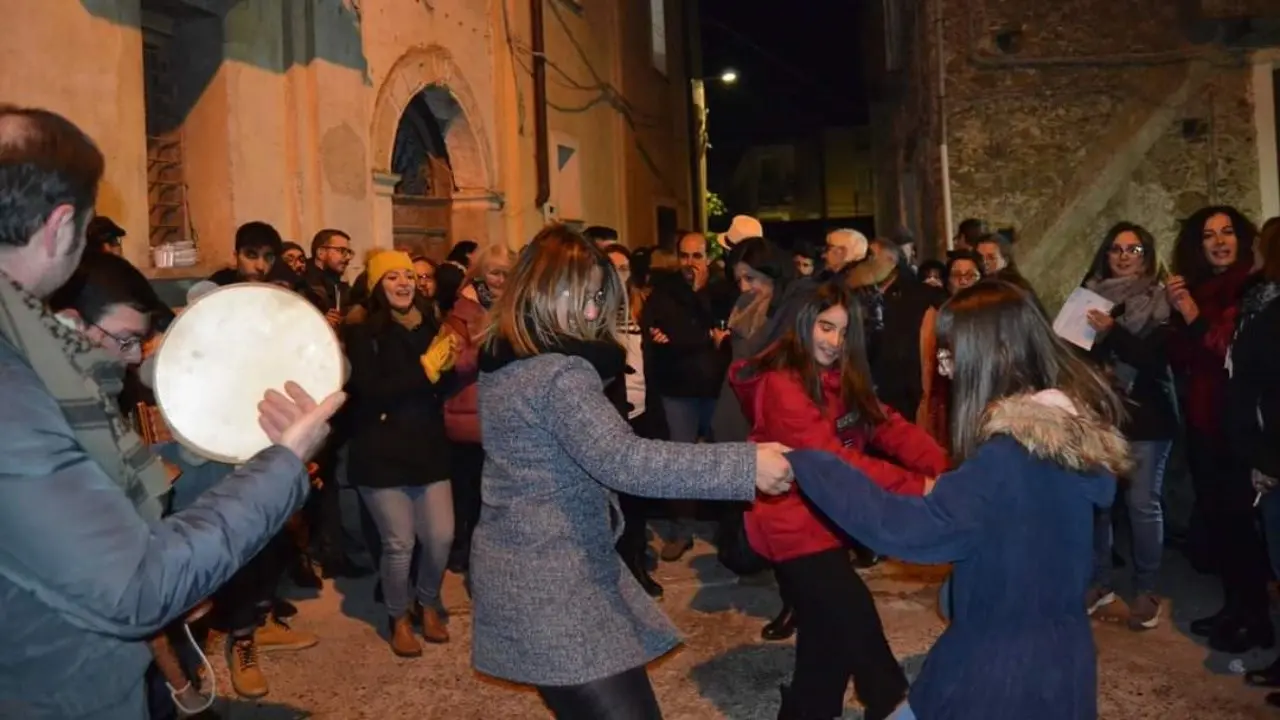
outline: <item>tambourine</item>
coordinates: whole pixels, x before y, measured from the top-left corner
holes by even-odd
[[[305,298],[272,284],[248,283],[221,287],[197,298],[180,313],[168,329],[155,356],[152,387],[161,417],[175,439],[188,449],[213,461],[241,465],[271,444],[259,423],[258,405],[268,388],[282,391],[286,382],[294,381],[318,401],[339,390],[344,382],[344,360],[339,340],[323,315]]]

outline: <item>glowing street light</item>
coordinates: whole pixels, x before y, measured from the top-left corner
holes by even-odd
[[[731,68],[725,68],[719,75],[713,76],[691,78],[692,98],[691,108],[694,116],[696,138],[695,143],[698,171],[698,184],[699,188],[697,205],[698,213],[698,228],[704,231],[707,229],[708,214],[707,199],[707,150],[709,146],[707,131],[707,107],[705,86],[707,82],[717,81],[726,86],[735,85],[739,78],[737,71]]]

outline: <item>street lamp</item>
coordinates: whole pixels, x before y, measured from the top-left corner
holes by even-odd
[[[729,67],[716,76],[695,78],[691,78],[693,108],[695,124],[698,177],[698,217],[700,229],[705,232],[708,228],[707,177],[707,152],[709,145],[707,130],[707,120],[708,112],[705,89],[706,80],[718,81],[725,85],[734,85],[739,77],[737,72]]]

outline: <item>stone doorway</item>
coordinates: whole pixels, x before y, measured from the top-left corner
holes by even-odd
[[[438,261],[442,260],[451,245],[451,208],[455,182],[445,139],[449,124],[461,115],[461,109],[446,89],[439,86],[428,86],[415,95],[404,110],[397,128],[391,162],[392,173],[400,178],[394,186],[392,198],[393,245],[407,249],[414,255],[424,255]]]
[[[382,84],[375,102],[371,138],[374,161],[375,213],[375,247],[401,246],[435,259],[442,259],[453,244],[466,238],[485,245],[489,240],[489,228],[498,226],[501,198],[494,188],[495,172],[483,115],[461,70],[444,47],[430,46],[410,50],[397,61]]]

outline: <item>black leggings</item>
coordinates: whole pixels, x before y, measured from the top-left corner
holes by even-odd
[[[557,720],[662,720],[662,715],[646,671],[644,667],[638,667],[621,673],[580,685],[570,686],[537,686],[538,692]]]
[[[796,656],[791,692],[797,706],[797,717],[839,717],[843,712],[843,698],[851,676],[860,701],[866,708],[865,717],[874,720],[888,717],[905,696],[908,688],[906,677],[889,646],[870,591],[852,567],[846,549],[838,548],[778,563],[775,569],[784,597],[793,605],[797,629]]]

